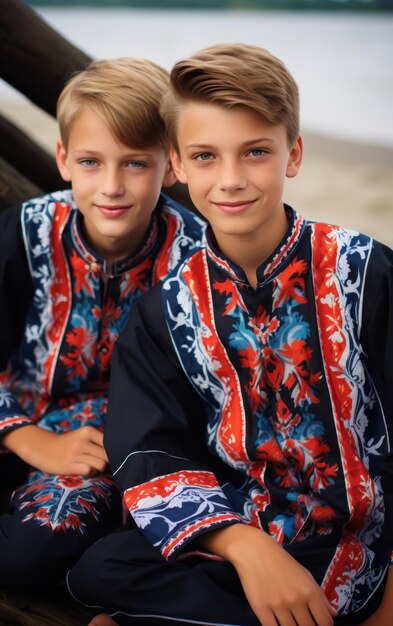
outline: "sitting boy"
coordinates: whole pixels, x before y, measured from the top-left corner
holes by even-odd
[[[392,348],[393,251],[357,232],[306,220],[282,200],[285,177],[295,177],[300,167],[303,147],[299,133],[298,86],[281,61],[261,48],[242,45],[213,46],[174,66],[171,76],[173,90],[161,107],[170,135],[172,164],[179,180],[187,183],[194,204],[209,222],[207,247],[194,253],[134,307],[130,322],[115,348],[105,440],[111,467],[133,521],[90,547],[68,576],[70,590],[79,601],[104,607],[117,624],[134,623],[134,616],[143,616],[141,624],[178,623],[279,626],[389,625],[393,614],[393,572],[389,566],[393,545],[393,481],[391,448],[393,387]],[[109,615],[100,614],[90,624],[113,624]]]
[[[64,181],[71,181],[72,189],[37,198],[0,213],[0,478],[0,491],[14,490],[7,511],[0,515],[0,588],[35,588],[58,583],[88,545],[121,523],[121,498],[109,472],[107,456],[103,446],[103,425],[107,404],[110,359],[114,343],[125,325],[136,300],[169,272],[204,236],[204,225],[198,218],[160,193],[162,185],[171,185],[175,180],[170,164],[166,129],[158,108],[169,87],[169,74],[159,66],[146,60],[126,58],[94,62],[68,82],[58,100],[58,116],[61,138],[57,146],[56,161]]]

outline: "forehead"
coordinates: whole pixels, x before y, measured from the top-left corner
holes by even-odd
[[[149,133],[144,133],[142,129],[136,128],[136,125],[132,125],[126,120],[116,120],[115,116],[106,118],[104,114],[89,105],[84,105],[75,114],[69,126],[69,130],[66,143],[67,149],[81,143],[98,146],[97,147],[110,144],[115,145],[120,149],[126,152],[137,153],[140,155],[151,155],[155,157],[163,155],[167,157],[169,146],[161,142],[157,134]]]
[[[243,106],[236,106],[229,108],[215,104],[194,101],[183,104],[179,111],[177,129],[177,138],[180,148],[195,145],[216,145],[229,146],[238,144],[242,145],[263,139],[270,140],[275,142],[286,141],[286,129],[283,124],[275,125],[270,124],[262,115],[253,110]]]
[[[109,125],[102,116],[97,113],[91,106],[82,106],[75,113],[70,124],[69,131],[69,137],[74,139],[80,136],[87,136],[95,133],[99,131],[112,134],[110,130]]]
[[[136,145],[130,145],[119,140],[111,128],[109,123],[98,113],[92,107],[84,107],[76,115],[71,125],[68,140],[68,149],[81,150],[93,152],[121,152],[128,155],[137,155],[155,158],[166,154],[166,150],[158,144],[150,147],[140,147]]]

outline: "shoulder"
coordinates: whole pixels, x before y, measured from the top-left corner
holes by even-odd
[[[334,275],[341,286],[341,293],[349,300],[358,302],[367,318],[367,311],[374,309],[375,303],[383,301],[386,294],[392,292],[393,272],[393,250],[370,236],[350,229],[323,223],[309,222],[313,264],[317,272],[328,277]]]
[[[371,303],[373,307],[376,302],[382,302],[386,303],[388,298],[392,298],[393,290],[393,250],[379,241],[373,240],[372,247],[368,264],[366,277],[367,283],[367,290],[366,292],[367,298]]]
[[[57,210],[62,209],[63,212],[69,213],[76,208],[72,192],[71,190],[60,191],[54,192],[25,201],[21,206],[21,209],[23,220],[27,223],[40,214],[45,216],[52,219]]]
[[[329,269],[336,274],[339,279],[345,281],[350,272],[360,272],[364,278],[372,254],[375,243],[372,237],[357,231],[347,228],[334,225],[328,223],[308,221],[307,223],[314,266],[315,267]]]
[[[25,247],[31,263],[33,265],[40,263],[43,258],[47,258],[50,254],[55,241],[60,241],[65,225],[69,222],[71,214],[76,210],[71,190],[66,190],[48,194],[28,200],[21,205],[21,231]]]
[[[361,246],[365,246],[371,249],[373,240],[370,236],[352,229],[328,223],[307,220],[307,225],[309,229],[311,238],[318,244],[324,240],[334,246],[347,249],[355,249]]]
[[[0,211],[0,231],[2,239],[16,241],[21,236],[24,238],[28,237],[30,232],[32,233],[45,230],[45,224],[49,231],[57,208],[62,207],[62,211],[68,215],[75,206],[71,190],[65,190],[44,195],[29,199],[23,202]],[[17,238],[13,234],[18,233]]]
[[[386,245],[376,240],[373,240],[372,249],[372,261],[374,265],[382,270],[386,269],[391,271],[393,266],[393,249]]]

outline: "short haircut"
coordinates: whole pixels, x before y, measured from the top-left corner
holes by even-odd
[[[95,111],[104,121],[115,138],[122,143],[128,146],[142,149],[158,145],[166,150],[168,146],[166,128],[159,111],[163,95],[169,90],[169,72],[153,62],[142,59],[124,57],[119,59],[93,61],[83,70],[76,73],[68,82],[62,91],[57,103],[57,119],[63,144],[66,150],[73,123],[79,114],[87,107]]]
[[[160,109],[168,130],[169,140],[178,149],[176,136],[179,111],[182,104],[190,101],[216,104],[226,108],[245,107],[261,115],[269,123],[276,125],[283,123],[287,130],[288,145],[293,145],[299,133],[299,93],[297,84],[283,62],[263,48],[244,44],[217,44],[201,50],[188,59],[177,62],[171,71],[170,78],[172,90],[165,95]]]

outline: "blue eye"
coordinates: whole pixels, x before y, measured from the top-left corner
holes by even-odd
[[[136,169],[141,169],[146,166],[142,163],[137,161],[131,161],[127,164],[129,168]]]
[[[195,156],[195,159],[198,160],[203,161],[207,161],[213,158],[213,156],[211,153],[207,152],[203,152]]]
[[[83,159],[79,161],[84,167],[89,168],[95,167],[97,165],[97,161],[94,159]]]
[[[258,148],[257,148],[250,150],[249,154],[254,157],[259,157],[264,155],[265,153],[266,155],[266,150]]]

